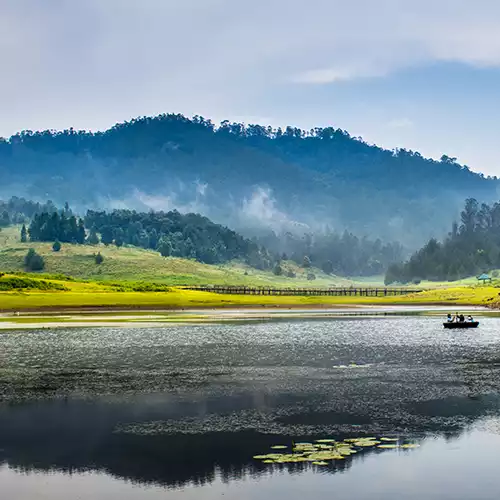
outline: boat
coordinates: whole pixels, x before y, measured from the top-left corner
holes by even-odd
[[[459,328],[477,328],[480,322],[476,321],[471,321],[473,322],[447,322],[443,323],[444,328],[452,328],[450,329]]]

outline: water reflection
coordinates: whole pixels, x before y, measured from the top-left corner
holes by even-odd
[[[260,325],[217,325],[160,329],[96,330],[88,329],[43,333],[29,332],[5,334],[0,337],[0,389],[3,401],[0,405],[0,462],[21,471],[61,471],[67,473],[96,471],[137,483],[176,488],[257,477],[266,478],[273,471],[285,470],[294,477],[301,477],[312,469],[309,464],[270,466],[256,462],[251,457],[282,441],[369,434],[382,435],[400,434],[420,438],[439,435],[455,440],[479,420],[499,414],[498,343],[500,339],[498,319],[486,318],[480,332],[458,334],[437,328],[435,319],[412,317],[354,321],[283,323]],[[400,456],[392,450],[369,450],[328,467],[322,474],[349,472],[373,457]]]

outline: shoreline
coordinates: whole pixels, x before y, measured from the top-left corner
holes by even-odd
[[[76,310],[31,311],[0,313],[0,331],[19,330],[74,328],[91,327],[106,327],[135,328],[198,325],[214,323],[219,324],[241,322],[258,322],[278,320],[297,320],[370,318],[418,314],[427,315],[444,315],[450,308],[446,306],[421,304],[415,305],[391,305],[379,306],[367,305],[328,307],[297,307],[293,308],[281,307],[269,308],[266,312],[259,308],[240,307],[226,308],[195,308],[171,310],[134,310],[114,309],[100,310],[96,309]],[[483,313],[492,312],[488,308],[477,306],[468,306],[462,312]]]

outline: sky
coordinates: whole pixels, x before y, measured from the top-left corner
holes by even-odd
[[[281,126],[292,125],[307,129],[318,126],[333,126],[349,131],[352,135],[386,148],[407,148],[438,159],[443,153],[487,175],[500,175],[497,143],[500,129],[500,2],[494,0],[217,0],[0,0],[0,136],[7,137],[18,131],[67,128],[100,130],[134,117],[171,112],[204,116],[218,123],[224,119]]]

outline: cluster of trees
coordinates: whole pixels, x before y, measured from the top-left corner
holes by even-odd
[[[404,248],[398,243],[383,243],[380,239],[372,240],[365,237],[360,238],[346,230],[341,234],[330,230],[316,234],[308,233],[301,236],[295,235],[289,232],[279,235],[271,232],[265,236],[261,236],[257,239],[261,244],[280,255],[283,260],[289,259],[294,261],[299,265],[305,268],[313,266],[322,269],[324,273],[348,276],[368,276],[384,273],[390,264],[401,261],[404,256]]]
[[[129,207],[144,211],[141,198],[131,196],[135,190],[151,195],[168,197],[179,208],[199,201],[206,216],[236,228],[234,216],[244,199],[252,195],[255,186],[266,186],[272,191],[277,207],[292,219],[312,225],[319,220],[342,230],[347,228],[359,235],[375,234],[387,240],[404,238],[404,243],[419,246],[432,232],[445,231],[465,196],[473,196],[487,200],[494,200],[499,181],[473,172],[445,154],[438,162],[422,157],[419,153],[402,149],[389,151],[369,144],[341,129],[331,127],[302,130],[296,127],[276,128],[223,121],[218,127],[203,117],[188,118],[181,115],[165,114],[155,117],[146,117],[119,124],[104,132],[64,131],[22,132],[0,142],[0,176],[4,187],[29,185],[30,196],[49,196],[59,204],[68,198],[78,207],[102,207],[105,200],[127,200]],[[201,191],[195,188],[201,184],[206,187]]]
[[[214,223],[207,218],[197,214],[182,214],[177,211],[144,213],[127,210],[115,210],[110,212],[102,211],[88,211],[85,217],[85,226],[91,229],[91,233],[99,233],[103,244],[114,244],[118,246],[128,244],[144,248],[157,250],[164,256],[172,256],[190,258],[209,264],[225,262],[235,259],[246,259],[253,267],[268,268],[273,265],[273,259],[267,251],[254,242],[223,226]]]
[[[41,203],[14,196],[7,200],[0,200],[0,227],[6,227],[12,224],[20,224],[29,221],[35,214],[43,212],[52,213],[58,210],[56,207],[51,201],[45,203]]]
[[[245,259],[251,266],[263,269],[269,269],[275,264],[277,256],[271,254],[254,242],[223,226],[214,223],[207,218],[197,214],[181,214],[176,211],[143,213],[126,210],[117,210],[109,212],[89,210],[84,218],[73,216],[68,208],[59,211],[35,213],[28,228],[22,226],[20,235],[21,241],[43,241],[54,242],[53,249],[57,253],[61,248],[61,243],[94,244],[101,242],[105,245],[113,244],[119,247],[126,244],[159,251],[164,256],[191,258],[210,264],[220,263],[235,259]],[[99,252],[96,256],[96,263],[101,263],[103,259]]]
[[[38,213],[34,215],[27,231],[30,241],[43,241],[62,242],[84,244],[87,240],[84,220],[73,215],[69,215],[64,211],[56,211],[51,213],[47,212]],[[21,241],[26,241],[26,227],[24,224],[21,229]]]
[[[480,205],[476,199],[468,198],[461,213],[461,223],[454,223],[446,239],[440,242],[433,238],[428,241],[422,248],[413,254],[407,262],[394,264],[389,267],[386,274],[386,283],[398,283],[418,282],[422,279],[435,280],[457,280],[473,275],[478,275],[491,269],[500,267],[500,202],[489,205],[484,203]]]

